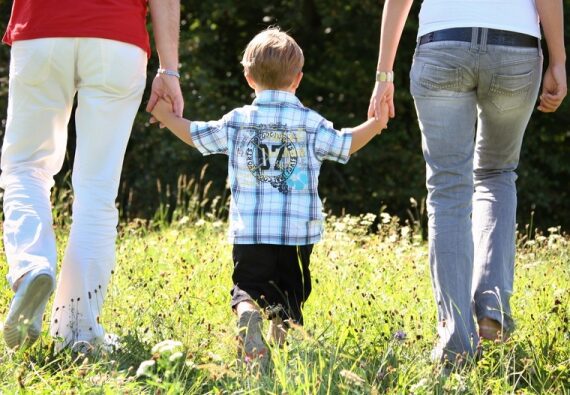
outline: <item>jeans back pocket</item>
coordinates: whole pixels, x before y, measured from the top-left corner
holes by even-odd
[[[447,68],[426,63],[422,68],[419,80],[419,83],[423,86],[429,89],[448,90],[455,90],[459,88],[461,84],[461,70],[458,68]]]
[[[526,73],[516,75],[494,74],[492,77],[489,90],[489,100],[501,111],[508,111],[520,107],[527,99],[529,91],[533,84],[534,70]]]

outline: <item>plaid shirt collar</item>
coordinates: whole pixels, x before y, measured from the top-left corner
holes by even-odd
[[[253,105],[266,105],[287,103],[296,106],[300,107],[304,107],[298,98],[292,93],[284,91],[278,90],[263,90],[257,95],[252,104]]]

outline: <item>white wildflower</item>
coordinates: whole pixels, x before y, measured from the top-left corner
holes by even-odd
[[[171,362],[175,362],[179,359],[183,358],[184,356],[185,355],[181,352],[179,351],[174,353],[169,357],[169,361]]]
[[[157,353],[161,354],[168,353],[173,353],[179,351],[179,349],[183,347],[183,344],[179,341],[169,340],[165,340],[155,345],[152,349],[152,353]]]
[[[146,360],[141,363],[138,368],[136,372],[136,377],[147,376],[153,375],[152,374],[151,370],[152,370],[156,362],[153,360]]]

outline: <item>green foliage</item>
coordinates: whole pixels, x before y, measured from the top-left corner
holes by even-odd
[[[369,0],[357,1],[319,0],[237,1],[221,0],[207,2],[188,0],[182,2],[182,23],[180,49],[181,80],[186,101],[185,116],[197,120],[218,119],[230,109],[251,102],[252,95],[243,78],[239,62],[245,45],[259,31],[270,25],[278,25],[292,34],[303,48],[306,58],[305,75],[298,94],[304,104],[315,109],[339,127],[353,126],[364,120],[372,87],[377,54],[381,2]],[[419,2],[415,3],[404,32],[395,66],[397,116],[390,124],[388,130],[352,158],[347,166],[329,163],[323,166],[319,190],[333,213],[379,212],[381,206],[407,220],[410,196],[420,202],[425,195],[425,168],[421,152],[419,130],[412,100],[408,92],[409,82],[408,75],[415,43]],[[209,165],[203,184],[212,181],[208,197],[222,195],[226,187],[227,161],[222,155],[204,158],[164,130],[149,126],[143,105],[136,119],[124,166],[119,198],[123,219],[152,218],[161,205],[165,218],[170,218],[175,209],[179,176],[198,179],[204,164]],[[533,210],[535,223],[544,228],[554,225],[563,225],[566,230],[570,224],[570,213],[568,181],[570,177],[569,145],[570,106],[567,99],[557,113],[545,115],[535,112],[528,128],[519,169],[519,223],[527,223]],[[0,109],[6,108],[8,62],[9,49],[4,45],[0,50]],[[11,1],[0,0],[0,30],[7,23]],[[74,138],[70,138],[70,154],[62,174],[66,173],[72,163]],[[149,84],[157,67],[157,56],[149,62]],[[564,1],[565,10],[570,10],[570,1]],[[567,23],[565,27],[568,38],[570,27]],[[58,178],[58,186],[66,183]],[[158,192],[157,179],[162,188]]]
[[[219,221],[194,220],[183,216],[169,225],[152,230],[138,222],[126,223],[121,229],[117,252],[118,264],[112,279],[101,321],[108,331],[119,335],[122,346],[115,352],[87,358],[67,352],[54,354],[48,334],[44,332],[39,343],[27,350],[12,354],[0,346],[0,387],[2,393],[160,393],[217,394],[223,393],[356,394],[441,394],[445,393],[470,394],[565,394],[570,386],[570,240],[555,227],[531,240],[519,239],[513,307],[517,328],[510,340],[503,344],[483,343],[483,358],[447,375],[428,357],[435,341],[436,313],[431,288],[426,246],[395,218],[383,214],[378,222],[371,213],[357,217],[345,216],[328,219],[326,239],[315,247],[311,262],[313,291],[305,307],[305,327],[291,330],[285,347],[271,347],[273,369],[266,375],[246,371],[236,360],[236,319],[229,306],[232,268],[230,246],[225,243],[226,224]],[[12,293],[6,286],[0,288],[0,315],[5,315]],[[57,231],[61,255],[68,228]],[[7,265],[0,257],[0,276],[4,276]],[[50,319],[45,316],[44,331]]]

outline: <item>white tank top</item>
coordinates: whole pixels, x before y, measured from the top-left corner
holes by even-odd
[[[419,17],[419,26],[418,37],[430,32],[449,28],[462,27],[478,27],[505,30],[527,34],[536,37],[541,38],[538,14],[534,0],[423,0]]]

